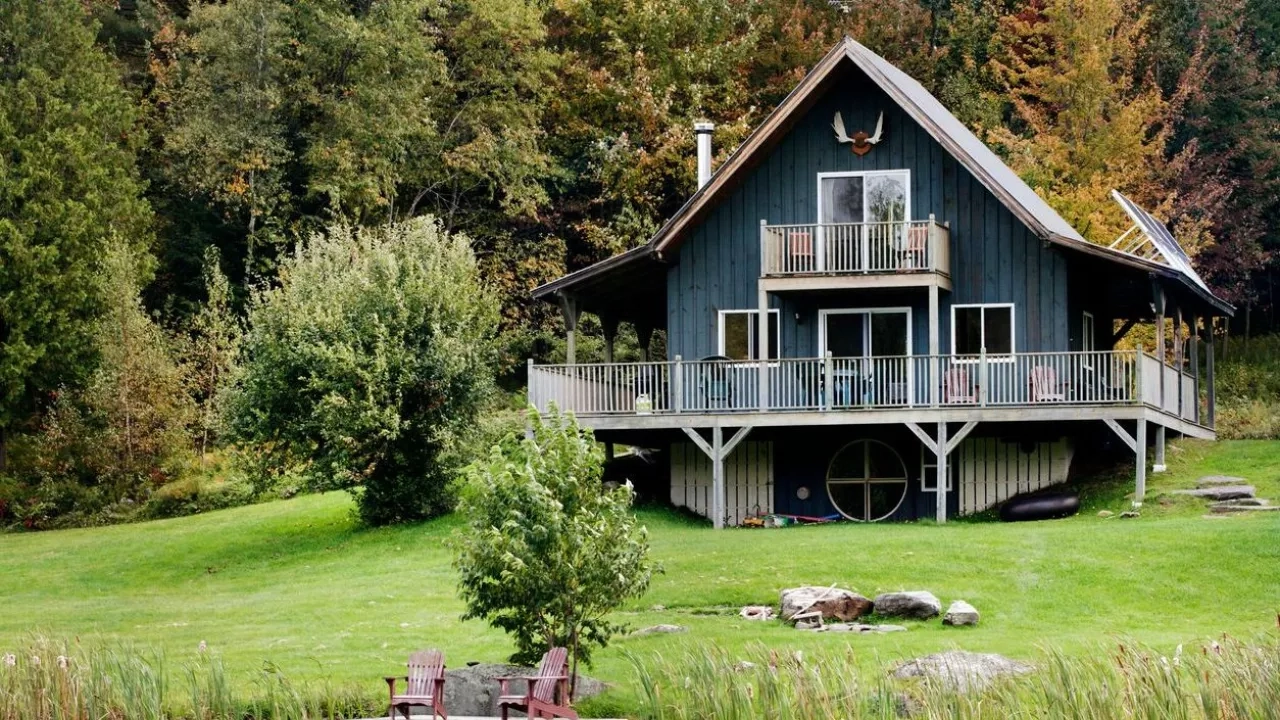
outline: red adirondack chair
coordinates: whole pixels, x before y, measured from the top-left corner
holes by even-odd
[[[575,720],[579,717],[569,705],[567,650],[561,647],[553,647],[544,655],[537,675],[526,677],[499,677],[500,688],[498,702],[503,720],[507,720],[510,708],[525,712],[528,718],[569,718]],[[508,681],[521,679],[527,680],[527,689],[522,695],[509,692]]]
[[[967,368],[951,368],[944,373],[943,380],[943,403],[975,403],[976,399],[973,388],[970,384],[969,374]]]
[[[385,678],[389,688],[390,697],[389,716],[390,720],[395,719],[397,709],[401,712],[406,720],[410,719],[410,709],[415,706],[431,708],[433,720],[437,717],[448,719],[444,706],[444,695],[445,667],[443,654],[437,650],[413,652],[409,657],[406,676],[390,676]],[[407,687],[404,693],[396,693],[396,682],[399,678],[406,680]]]
[[[1038,365],[1032,368],[1030,380],[1032,398],[1032,402],[1065,401],[1065,394],[1059,385],[1056,370],[1050,366]]]

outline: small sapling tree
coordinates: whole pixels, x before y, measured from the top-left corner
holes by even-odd
[[[482,618],[513,636],[517,649],[513,661],[532,664],[552,645],[567,647],[573,656],[574,677],[579,659],[589,663],[592,648],[605,646],[618,628],[606,616],[626,600],[643,594],[654,569],[648,559],[647,531],[630,512],[633,495],[630,485],[607,489],[601,482],[603,454],[589,432],[581,429],[573,417],[555,412],[542,419],[531,409],[532,433],[515,449],[504,452],[496,446],[488,458],[470,467],[459,508],[467,523],[453,538],[462,599],[468,604],[463,619]]]

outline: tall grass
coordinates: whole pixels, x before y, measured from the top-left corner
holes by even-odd
[[[1099,648],[1095,655],[1081,659],[1048,652],[1030,675],[1001,679],[963,693],[941,680],[904,682],[877,673],[874,680],[864,681],[852,649],[806,656],[756,648],[745,662],[716,647],[694,648],[677,657],[632,658],[640,691],[640,717],[651,720],[776,718],[780,720],[883,719],[905,716],[928,719],[1005,720],[1009,718],[1119,720],[1223,720],[1280,718],[1280,642],[1269,640],[1254,645],[1229,641],[1167,656],[1142,647]]]
[[[1280,439],[1280,335],[1252,337],[1246,347],[1242,340],[1232,339],[1224,360],[1222,343],[1217,347],[1219,364],[1215,369],[1218,402],[1217,415],[1217,428],[1219,436],[1225,439]]]
[[[375,715],[385,710],[375,700],[353,691],[293,683],[268,662],[258,674],[251,698],[235,698],[221,659],[202,648],[176,667],[169,664],[163,654],[125,644],[83,644],[35,637],[22,648],[0,652],[0,720],[334,720]]]

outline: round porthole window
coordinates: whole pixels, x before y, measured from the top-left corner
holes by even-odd
[[[893,514],[904,501],[908,487],[907,469],[902,459],[891,446],[876,440],[856,440],[844,446],[832,459],[827,472],[827,490],[832,503],[843,516],[851,520],[869,522],[881,520]]]

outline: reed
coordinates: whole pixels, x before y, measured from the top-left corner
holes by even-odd
[[[252,697],[236,698],[221,659],[202,645],[192,657],[174,665],[161,653],[123,643],[107,644],[85,643],[37,637],[17,649],[0,653],[0,720],[335,720],[376,715],[384,709],[377,701],[358,692],[331,686],[294,683],[269,662],[256,674]]]
[[[1226,640],[1183,653],[1181,646],[1172,655],[1126,644],[1099,650],[1085,657],[1069,657],[1052,650],[1043,654],[1031,675],[999,680],[964,693],[941,681],[901,682],[881,673],[863,673],[851,649],[803,656],[756,646],[743,661],[714,646],[696,647],[675,656],[633,657],[640,705],[638,717],[653,720],[777,718],[781,720],[883,719],[907,716],[929,720],[1005,720],[1009,718],[1119,720],[1280,720],[1280,642],[1270,638],[1252,644]]]

